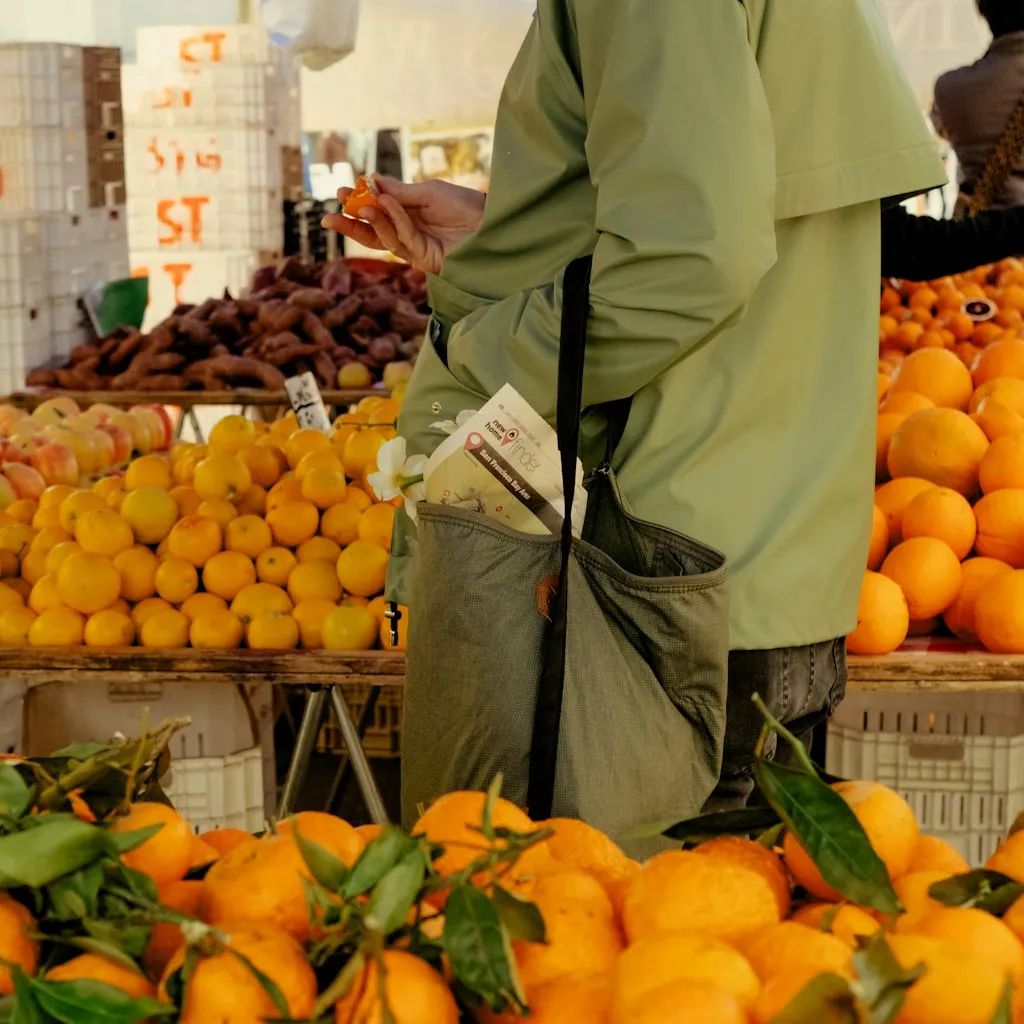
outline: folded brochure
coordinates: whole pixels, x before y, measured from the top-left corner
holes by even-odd
[[[556,433],[513,387],[505,385],[480,411],[456,428],[427,461],[424,473],[427,501],[474,511],[518,531],[531,534],[559,534],[562,528],[564,512],[561,466]],[[581,462],[577,458],[576,483],[572,515],[574,536],[581,536],[587,501]]]

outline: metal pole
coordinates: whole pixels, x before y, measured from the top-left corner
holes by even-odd
[[[341,756],[336,774],[326,802],[327,810],[333,813],[347,789],[351,766],[351,761],[347,749]],[[364,738],[369,727],[373,720],[376,707],[380,694],[380,687],[373,686],[369,688],[367,698],[357,723],[358,734],[360,741]]]
[[[195,443],[200,444],[205,443],[201,427],[194,408],[190,406],[188,410],[187,414],[195,435]]]
[[[331,701],[348,753],[351,764],[356,776],[365,802],[371,818],[375,824],[384,825],[388,823],[387,813],[359,736],[358,731],[352,719],[340,687],[333,685],[330,689]]]
[[[326,689],[309,687],[308,693],[293,751],[278,807],[278,816],[282,818],[292,813],[298,794],[307,774],[323,715],[327,694]]]

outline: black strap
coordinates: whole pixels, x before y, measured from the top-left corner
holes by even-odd
[[[563,287],[556,423],[561,462],[564,505],[559,582],[553,606],[538,691],[529,766],[528,811],[536,822],[551,817],[552,812],[565,678],[569,569],[572,541],[572,515],[580,434],[585,347],[590,304],[589,294],[592,258],[587,256],[571,263],[565,271]]]

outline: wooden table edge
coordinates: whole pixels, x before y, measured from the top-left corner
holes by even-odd
[[[99,403],[122,407],[154,404],[190,408],[205,406],[244,406],[248,407],[291,406],[285,392],[246,388],[218,391],[67,391],[58,389],[18,390],[0,398],[0,404],[8,404],[20,409],[34,409],[48,399],[60,397],[73,399],[82,408]],[[387,397],[390,392],[386,389],[346,390],[333,389],[320,392],[326,405],[349,405],[371,396]]]

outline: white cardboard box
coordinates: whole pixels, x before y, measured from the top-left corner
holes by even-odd
[[[281,189],[282,183],[282,162],[275,134],[265,128],[204,128],[187,126],[173,129],[128,129],[125,139],[126,182],[129,195],[134,199],[180,195],[208,195],[229,190]]]
[[[83,87],[83,60],[81,47],[56,43],[19,43],[0,45],[0,130],[19,127],[60,127],[84,130]]]
[[[108,742],[117,732],[127,737],[138,736],[146,710],[151,727],[168,718],[190,717],[192,724],[174,736],[171,743],[172,769],[171,788],[193,786],[197,773],[209,779],[211,766],[228,775],[229,793],[242,793],[244,800],[231,799],[233,812],[255,813],[253,794],[261,777],[263,805],[269,811],[274,805],[273,742],[273,716],[270,684],[247,687],[245,701],[234,684],[165,683],[153,682],[135,684],[75,683],[56,682],[27,688],[22,707],[22,752],[30,756],[42,756],[75,742],[87,741]],[[208,793],[207,807],[195,823],[205,825],[208,817],[224,804]],[[199,809],[192,794],[193,818]],[[175,760],[182,766],[180,772],[174,769]],[[243,773],[241,780],[236,777],[239,767]],[[238,781],[246,782],[239,791]]]
[[[284,225],[282,189],[223,190],[196,194],[176,192],[159,196],[128,197],[127,207],[129,247],[133,250],[156,250],[168,253],[190,253],[208,250],[235,250],[248,249],[278,252],[283,247]]]
[[[178,304],[185,303],[199,304],[209,298],[219,296],[226,288],[234,295],[240,295],[248,286],[259,263],[259,252],[255,250],[180,253],[132,250],[132,274],[138,276],[149,275],[149,304],[144,326],[147,330],[169,315]]]
[[[126,128],[174,128],[186,126],[227,128],[252,126],[273,127],[277,118],[281,73],[276,65],[222,65],[211,66],[160,66],[122,65],[122,102]]]
[[[219,26],[193,26],[185,25],[139,27],[136,36],[136,58],[139,64],[151,66],[181,64],[187,66],[206,65],[267,63],[272,60],[277,48],[272,46],[267,30],[261,25],[234,24]]]

